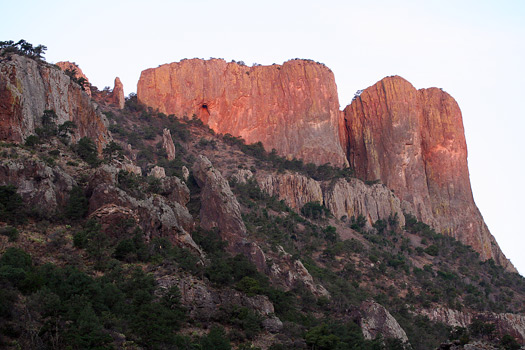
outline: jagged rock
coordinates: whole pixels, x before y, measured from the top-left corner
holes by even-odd
[[[181,303],[188,308],[191,317],[201,320],[212,320],[221,318],[224,311],[236,306],[246,307],[256,312],[265,317],[270,317],[272,325],[277,328],[280,321],[277,317],[273,316],[274,312],[274,306],[266,296],[258,295],[250,297],[238,291],[227,288],[215,289],[206,284],[203,280],[190,276],[184,276],[181,278],[168,274],[164,274],[155,278],[161,290],[166,290],[175,284],[181,292]]]
[[[466,312],[440,307],[441,308],[429,309],[424,309],[418,310],[418,313],[427,316],[430,320],[443,323],[455,327],[467,327],[477,318],[487,322],[495,324],[497,332],[502,335],[509,334],[515,338],[521,343],[525,343],[525,315],[506,313],[478,312],[472,311]]]
[[[167,156],[167,159],[170,161],[174,160],[176,156],[176,152],[175,145],[174,145],[170,130],[165,128],[164,130],[163,128],[163,148],[166,152]]]
[[[35,129],[41,126],[41,120],[44,110],[54,110],[57,115],[56,123],[60,125],[67,121],[72,121],[78,126],[71,136],[73,141],[77,141],[83,137],[89,137],[96,143],[99,153],[112,138],[107,129],[107,120],[79,85],[75,83],[58,67],[16,55],[12,55],[7,58],[0,60],[0,139],[5,141],[22,142],[30,135],[35,134]]]
[[[228,248],[231,252],[244,254],[256,265],[259,270],[264,271],[266,268],[266,259],[263,252],[257,244],[248,240],[247,237],[246,228],[241,215],[240,206],[236,198],[232,192],[228,183],[219,171],[215,169],[210,161],[205,157],[200,155],[197,159],[192,168],[193,174],[198,185],[202,189],[201,196],[202,200],[201,205],[200,216],[201,226],[207,230],[217,227],[222,239],[228,243]]]
[[[326,66],[312,61],[300,60],[292,60],[280,65],[247,67],[236,63],[228,63],[220,59],[203,60],[192,59],[164,65],[143,71],[137,86],[137,96],[139,101],[166,114],[174,114],[180,117],[195,115],[216,132],[243,137],[248,144],[261,141],[267,150],[276,149],[279,154],[303,159],[308,162],[319,164],[330,162],[335,165],[346,165],[347,161],[341,143],[343,136],[343,120],[340,113],[337,90],[333,74]]]
[[[86,84],[84,86],[84,90],[91,98],[92,94],[88,78],[87,77],[83,72],[79,66],[75,63],[70,62],[66,61],[60,61],[62,62],[57,62],[55,65],[59,67],[64,72],[68,70],[74,73],[73,77],[77,79],[81,78],[85,79]]]
[[[188,181],[188,180],[190,173],[187,167],[186,166],[182,166],[182,174],[184,181]]]
[[[408,338],[405,332],[391,314],[384,307],[372,300],[369,300],[362,303],[360,307],[361,313],[360,325],[365,339],[371,340],[375,338],[379,335],[381,335],[386,338],[395,338],[408,343]]]
[[[379,219],[387,220],[390,215],[397,214],[399,227],[404,227],[405,221],[400,201],[388,188],[381,184],[367,185],[357,179],[338,179],[333,181],[319,182],[300,174],[294,173],[270,174],[257,176],[257,181],[263,191],[282,200],[293,209],[299,210],[308,202],[318,202],[325,205],[338,220],[344,216],[349,217],[363,215],[367,220],[367,224],[370,229],[373,223]]]
[[[230,178],[234,181],[241,184],[246,184],[249,180],[253,178],[253,174],[250,170],[246,169],[239,169],[234,173],[232,174]]]
[[[154,195],[146,196],[142,199],[135,198],[115,186],[117,169],[110,166],[105,166],[97,170],[91,178],[89,182],[89,191],[91,195],[89,201],[89,210],[90,216],[97,212],[102,220],[103,219],[100,215],[105,213],[112,214],[106,221],[111,221],[114,212],[102,208],[120,207],[126,209],[126,215],[130,209],[134,217],[138,217],[138,223],[144,231],[146,240],[148,241],[155,237],[165,237],[176,243],[186,246],[202,255],[200,248],[195,244],[189,233],[193,228],[193,218],[185,206],[179,203],[161,195]],[[119,215],[125,212],[119,209]],[[185,192],[184,187],[179,192]],[[175,186],[175,181],[170,186]],[[177,192],[173,188],[171,192]],[[175,197],[180,196],[176,194]]]
[[[67,206],[69,194],[73,187],[77,185],[76,181],[69,175],[57,166],[51,168],[42,161],[33,159],[20,159],[12,160],[2,159],[0,162],[0,185],[13,185],[17,187],[17,193],[20,194],[27,208],[31,209],[48,218],[54,217],[57,211],[61,210]]]
[[[120,77],[116,77],[114,83],[114,87],[111,93],[110,100],[111,102],[119,107],[119,109],[123,109],[125,104],[124,90],[123,85],[119,78]]]
[[[432,226],[441,233],[452,236],[471,246],[480,253],[482,259],[492,258],[509,271],[516,271],[512,265],[505,257],[486,226],[474,202],[471,190],[467,162],[467,151],[460,108],[454,99],[448,94],[440,89],[434,88],[417,90],[408,82],[399,76],[392,76],[384,79],[363,91],[344,111],[347,134],[347,153],[349,161],[359,177],[369,180],[379,179],[401,199],[404,209],[416,215],[418,219]]]
[[[159,166],[154,166],[150,171],[148,175],[156,178],[161,179],[166,177],[165,169],[164,168]]]
[[[276,333],[280,332],[283,328],[283,322],[278,318],[274,316],[263,320],[262,325],[265,330],[271,333]]]
[[[321,285],[315,283],[312,276],[304,266],[301,261],[294,259],[291,254],[287,253],[282,246],[277,246],[277,254],[270,267],[269,274],[272,279],[280,283],[284,283],[284,288],[291,289],[299,283],[303,285],[311,292],[318,297],[322,296],[326,297],[330,297],[329,292]]]
[[[385,185],[379,184],[375,184],[370,186],[357,179],[339,179],[334,182],[323,183],[323,200],[325,205],[335,217],[339,219],[344,216],[349,217],[363,215],[367,220],[368,227],[370,227],[379,219],[385,220],[391,216],[397,215],[399,227],[404,227],[405,221],[400,201]]]
[[[179,178],[172,176],[174,177],[166,177],[161,179],[161,190],[160,194],[166,197],[172,201],[181,204],[182,206],[186,206],[190,199],[190,192],[186,184],[182,182]]]
[[[258,182],[261,189],[270,195],[275,196],[280,200],[284,200],[287,205],[294,209],[299,210],[308,202],[316,202],[323,203],[323,195],[320,184],[316,181],[306,176],[295,173],[288,173],[284,174],[271,174],[258,177]]]

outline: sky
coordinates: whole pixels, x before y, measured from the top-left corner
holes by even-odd
[[[112,84],[117,75],[122,80],[126,95],[135,91],[141,70],[188,58],[220,58],[267,65],[295,58],[311,59],[326,64],[335,74],[341,108],[349,104],[355,92],[374,84],[385,76],[400,75],[419,88],[440,87],[456,99],[462,111],[469,155],[468,159],[474,198],[488,226],[506,255],[523,275],[525,271],[525,204],[525,134],[525,114],[521,104],[525,99],[525,0],[439,0],[295,1],[280,0],[250,1],[173,0],[125,1],[58,1],[0,0],[0,8],[3,14],[0,24],[0,41],[24,39],[35,45],[42,44],[48,47],[46,58],[51,63],[66,60],[78,63],[92,84],[101,89]]]

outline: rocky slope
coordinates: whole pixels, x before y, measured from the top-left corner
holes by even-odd
[[[262,142],[267,150],[276,149],[279,154],[290,157],[301,158],[308,162],[319,164],[330,163],[341,166],[347,163],[340,141],[341,136],[339,130],[341,121],[336,85],[332,72],[326,66],[311,61],[293,60],[280,65],[248,67],[237,63],[228,63],[220,59],[204,60],[192,59],[164,65],[143,71],[137,86],[137,94],[139,101],[163,113],[190,117],[194,114],[218,133],[229,133],[235,136],[241,136],[247,143]]]
[[[467,151],[460,109],[455,100],[447,93],[437,88],[417,90],[407,81],[400,77],[394,76],[384,79],[363,91],[344,111],[348,140],[346,147],[349,161],[358,176],[367,180],[380,180],[401,199],[404,210],[417,216],[420,220],[429,224],[440,232],[454,237],[471,246],[480,253],[483,259],[493,259],[510,271],[516,271],[506,258],[488,229],[479,211],[474,202],[471,190],[467,162]]]
[[[61,124],[67,121],[73,121],[77,126],[72,136],[73,140],[78,140],[83,137],[89,137],[94,141],[100,150],[112,138],[106,128],[107,120],[92,102],[89,95],[84,91],[56,66],[39,63],[32,59],[17,55],[10,55],[1,58],[0,65],[0,139],[7,141],[22,142],[30,135],[35,134],[35,129],[41,126],[40,116],[42,116],[45,110],[53,110],[57,116],[56,124]]]

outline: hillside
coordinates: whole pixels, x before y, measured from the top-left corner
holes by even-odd
[[[133,94],[122,105],[112,92],[90,87],[93,124],[104,137],[93,137],[76,118],[78,109],[62,114],[49,102],[57,92],[20,91],[44,102],[31,114],[17,114],[32,122],[33,128],[20,133],[24,140],[4,137],[0,151],[0,275],[1,343],[3,348],[44,349],[90,348],[105,349],[435,349],[445,342],[449,348],[518,348],[525,343],[525,282],[522,277],[453,238],[439,233],[405,210],[400,194],[378,180],[364,177],[357,167],[343,168],[311,163],[264,149],[262,142],[247,144],[241,137],[216,132],[194,115],[168,115],[143,105]],[[36,67],[44,86],[60,82],[63,91],[77,91],[83,102],[90,99],[77,81],[46,62],[16,55],[1,57],[1,78],[8,67]],[[13,119],[12,100],[2,100],[2,122]],[[11,86],[0,80],[0,97]]]

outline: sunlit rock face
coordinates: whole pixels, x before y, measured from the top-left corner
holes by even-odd
[[[111,138],[107,129],[107,120],[92,102],[90,96],[76,83],[60,69],[52,65],[43,63],[24,57],[16,55],[12,55],[7,58],[0,60],[0,139],[5,141],[22,142],[30,135],[35,134],[35,129],[41,126],[41,120],[44,110],[53,110],[57,116],[55,122],[59,125],[67,121],[73,121],[77,127],[71,136],[74,142],[83,137],[89,137],[94,141],[100,151]]]
[[[350,164],[355,169],[358,176],[367,180],[380,180],[400,198],[405,211],[412,213],[420,220],[432,225],[437,231],[450,235],[471,246],[480,253],[483,259],[493,258],[496,262],[511,271],[515,271],[511,263],[507,260],[489,231],[473,199],[470,183],[467,162],[467,150],[461,114],[458,104],[448,93],[436,88],[416,90],[409,82],[398,76],[385,78],[362,92],[344,111],[347,139],[346,150]]]
[[[280,65],[248,67],[237,63],[228,63],[221,59],[202,60],[198,58],[164,65],[143,71],[138,83],[137,94],[139,101],[166,114],[174,114],[179,117],[195,115],[217,132],[242,137],[249,143],[261,141],[268,151],[275,149],[280,155],[299,158],[318,164],[330,163],[341,166],[347,163],[341,143],[344,137],[342,120],[334,77],[330,69],[323,65],[312,61],[293,60]]]

